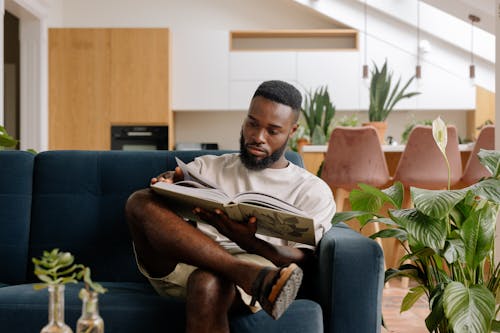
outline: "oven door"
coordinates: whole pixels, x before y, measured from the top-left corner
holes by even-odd
[[[111,126],[111,150],[168,150],[168,126]]]

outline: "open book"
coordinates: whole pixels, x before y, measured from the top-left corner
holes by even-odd
[[[278,238],[315,246],[315,237],[313,219],[305,215],[305,213],[286,202],[270,195],[257,192],[243,192],[231,198],[209,180],[204,178],[197,172],[176,157],[178,164],[184,175],[184,180],[174,183],[159,182],[150,186],[154,191],[168,198],[176,204],[171,206],[175,208],[177,213],[186,219],[204,223],[192,210],[197,207],[212,211],[217,208],[223,211],[232,219],[236,221],[244,221],[254,215],[257,219],[257,233]]]

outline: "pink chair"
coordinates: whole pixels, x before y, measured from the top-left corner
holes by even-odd
[[[414,127],[409,136],[408,141],[397,166],[393,177],[394,181],[399,181],[404,185],[406,192],[404,206],[408,208],[411,204],[409,196],[409,187],[417,187],[427,189],[446,189],[448,185],[448,169],[446,163],[442,154],[435,142],[432,133],[432,126],[426,126],[418,125]],[[461,158],[458,143],[458,138],[456,127],[448,124],[447,129],[448,144],[447,142],[446,153],[450,165],[451,173],[451,186],[457,184],[462,174]]]
[[[434,140],[431,126],[416,125],[413,129],[410,134],[406,145],[395,171],[393,181],[400,181],[404,186],[405,191],[404,195],[403,208],[409,208],[413,205],[410,196],[410,187],[415,187],[427,189],[446,189],[448,186],[448,169],[444,158],[442,154]],[[462,174],[461,158],[458,143],[458,138],[456,127],[452,125],[447,125],[447,139],[446,154],[450,165],[451,175],[451,186],[457,184]],[[391,252],[394,259],[392,266],[396,266],[402,249],[399,242],[394,242],[394,246]],[[402,287],[407,288],[409,282],[408,278],[402,278]]]
[[[495,125],[487,125],[482,128],[474,145],[474,147],[465,166],[463,174],[457,186],[459,188],[467,187],[475,183],[481,179],[481,178],[491,176],[491,173],[480,163],[477,155],[480,149],[484,149],[491,150],[495,149]]]
[[[391,180],[387,166],[384,154],[381,147],[376,129],[371,126],[364,126],[362,127],[336,127],[331,134],[328,145],[321,174],[321,178],[329,185],[333,192],[338,211],[342,211],[345,199],[347,199],[351,190],[357,187],[357,183],[364,183],[376,187],[381,188],[389,185]]]

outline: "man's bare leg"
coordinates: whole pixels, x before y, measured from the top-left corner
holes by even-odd
[[[214,332],[230,332],[229,323],[227,314],[232,311],[243,311],[245,306],[233,283],[217,276],[210,272],[198,269],[190,275],[187,288],[186,307],[186,313],[187,319],[186,332],[190,332],[201,333],[205,332],[209,333]]]
[[[164,199],[158,197],[149,190],[141,190],[131,195],[126,206],[126,214],[137,254],[148,271],[156,276],[164,276],[173,271],[177,263],[182,262],[213,272],[237,285],[250,294],[252,285],[262,267],[256,264],[239,260],[227,252],[214,241],[169,210],[164,203]]]

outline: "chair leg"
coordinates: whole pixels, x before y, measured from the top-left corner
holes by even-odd
[[[347,190],[342,188],[336,188],[334,191],[334,198],[336,205],[336,211],[338,212],[342,212],[343,210],[345,200],[349,197],[349,193],[351,193]]]

